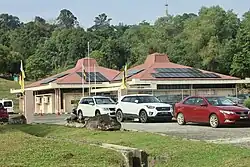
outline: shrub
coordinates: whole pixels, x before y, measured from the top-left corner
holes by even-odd
[[[248,98],[248,99],[244,101],[244,106],[248,108],[250,108],[250,98]]]

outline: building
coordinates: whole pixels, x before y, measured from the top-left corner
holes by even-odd
[[[91,95],[108,95],[114,97],[118,97],[124,94],[144,93],[158,95],[182,95],[234,95],[238,93],[237,89],[239,84],[250,83],[250,79],[242,80],[238,78],[198,69],[177,64],[170,62],[168,56],[164,54],[156,53],[149,55],[143,64],[128,69],[127,74],[127,80],[128,90],[120,90],[123,73],[112,69],[109,69],[99,66],[95,60],[86,58],[78,60],[78,61],[75,67],[62,73],[52,76],[29,85],[25,89],[34,91],[35,107],[35,113],[43,113],[70,112],[72,108],[84,93],[84,96]],[[87,78],[83,81],[82,74],[82,64],[84,65]],[[21,90],[11,90],[11,93],[19,93]],[[20,109],[23,102],[21,98],[20,103]]]

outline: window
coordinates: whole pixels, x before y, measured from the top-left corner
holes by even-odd
[[[154,96],[138,96],[139,103],[161,103],[159,99]]]
[[[5,101],[4,103],[4,107],[12,107],[12,102],[10,101]]]
[[[196,98],[189,98],[185,101],[184,102],[183,104],[192,105],[194,105],[196,101]]]
[[[196,98],[195,103],[195,105],[200,105],[204,104],[204,100],[201,98]]]
[[[115,104],[115,102],[110,98],[95,98],[96,105],[97,104]]]
[[[80,104],[87,104],[94,103],[94,100],[91,98],[85,98],[81,100]]]
[[[125,102],[130,102],[131,97],[125,97],[120,101]]]
[[[214,106],[234,106],[234,103],[229,99],[225,97],[208,97],[206,98],[209,103],[210,104]]]
[[[131,103],[135,103],[136,100],[138,100],[137,97],[133,96],[134,97],[131,97],[130,101]]]

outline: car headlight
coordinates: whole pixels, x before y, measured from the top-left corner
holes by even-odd
[[[109,111],[109,108],[103,108],[104,111]]]
[[[220,110],[221,113],[224,114],[232,115],[236,113],[231,111]]]
[[[145,106],[149,109],[154,109],[156,107],[154,106],[147,105]]]

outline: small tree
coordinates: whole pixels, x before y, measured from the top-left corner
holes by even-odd
[[[250,98],[248,98],[248,99],[244,101],[244,106],[248,108],[250,108]]]

